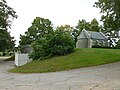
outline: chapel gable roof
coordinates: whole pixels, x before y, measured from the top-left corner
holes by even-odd
[[[87,38],[96,39],[103,40],[107,40],[107,37],[101,32],[97,32],[91,31],[83,30],[78,37],[78,39],[83,39]]]

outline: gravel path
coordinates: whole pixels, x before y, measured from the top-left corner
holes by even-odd
[[[120,62],[111,64],[103,65],[94,67],[84,68],[67,71],[55,72],[51,73],[33,74],[22,74],[10,73],[6,71],[14,67],[14,63],[11,61],[7,62],[1,61],[0,64],[0,90],[120,90]]]

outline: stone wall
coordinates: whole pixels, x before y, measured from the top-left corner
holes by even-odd
[[[76,44],[76,48],[88,48],[88,39],[79,39]]]
[[[99,40],[93,39],[92,42],[93,45],[105,46],[109,46],[108,43],[108,41],[106,40]]]

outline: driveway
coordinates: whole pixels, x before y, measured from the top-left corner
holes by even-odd
[[[120,62],[111,64],[104,65],[92,67],[86,68],[77,69],[68,71],[55,72],[51,73],[33,74],[22,74],[10,73],[6,71],[14,67],[14,65],[12,61],[6,62],[2,61],[1,63],[0,61],[0,90],[120,90]]]
[[[10,56],[6,56],[8,57],[0,57],[0,61],[3,60],[10,58]]]

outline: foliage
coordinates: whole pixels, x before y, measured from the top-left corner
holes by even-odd
[[[90,49],[86,48],[87,49],[83,48],[85,49],[75,49],[75,51],[67,55],[63,56],[59,56],[50,58],[45,60],[37,61],[33,61],[27,64],[20,67],[17,67],[11,70],[10,71],[10,72],[25,73],[35,73],[52,72],[61,71],[65,70],[69,70],[73,69],[86,67],[90,66],[94,66],[98,65],[111,63],[115,62],[119,62],[120,60],[120,50],[118,49],[98,49],[94,48]]]
[[[103,21],[103,25],[104,31],[105,32],[107,36],[110,36],[108,37],[112,39],[118,37],[118,32],[120,29],[120,1],[118,0],[98,0],[98,2],[95,2],[94,7],[100,8],[101,9],[101,13],[103,14],[101,18],[101,21]]]
[[[39,60],[47,58],[51,56],[58,55],[63,55],[71,52],[74,48],[74,43],[73,38],[71,34],[71,33],[73,29],[74,28],[69,25],[68,25],[57,27],[57,30],[54,31],[52,25],[51,21],[49,19],[45,19],[40,17],[36,17],[33,21],[31,26],[30,27],[26,33],[25,31],[25,35],[21,35],[20,37],[21,41],[19,42],[21,47],[23,46],[21,45],[28,45],[32,44],[32,54],[31,52],[30,57],[34,60]]]
[[[82,30],[87,29],[85,30],[89,30],[89,23],[85,21],[87,20],[82,19],[81,21],[79,20],[77,25],[73,31],[72,34],[74,37],[75,42],[77,42],[77,38]]]
[[[120,49],[120,39],[119,39],[116,44],[117,44],[116,47],[116,48]]]
[[[90,28],[90,23],[88,22],[84,19],[80,20],[82,21],[79,20],[78,25],[75,27],[81,31],[84,29],[87,30],[91,29]]]
[[[10,32],[7,31],[8,28],[10,28],[12,21],[14,18],[17,18],[16,12],[10,7],[8,6],[6,1],[5,0],[1,0],[0,3],[0,51],[3,51],[7,49],[13,48],[15,44],[13,43],[15,42],[13,37],[10,36]]]
[[[55,35],[50,37],[50,36],[43,37],[42,39],[35,41],[35,43],[33,45],[33,51],[31,55],[32,58],[35,59],[39,59],[39,60],[47,58],[51,56],[58,55],[64,55],[73,51],[74,47],[74,40],[73,42],[72,37],[69,36],[69,34],[61,32],[57,32],[56,34],[55,32]]]
[[[90,29],[88,30],[97,32],[102,31],[102,30],[101,26],[100,26],[98,21],[94,18],[90,23]]]
[[[74,28],[69,25],[63,25],[65,26],[62,25],[60,26],[59,27],[58,25],[57,30],[59,30],[71,33],[72,32]]]
[[[58,29],[54,31],[54,34],[50,34],[46,35],[43,37],[37,40],[32,44],[33,50],[31,54],[30,53],[30,57],[34,60],[39,60],[47,58],[52,56],[59,55],[64,55],[69,53],[73,51],[74,47],[74,42],[73,38],[71,34],[65,31],[60,29],[60,28],[61,27],[57,28]]]
[[[0,52],[0,55],[3,56],[10,56],[14,55],[14,52],[10,52],[6,51],[4,52]]]
[[[32,43],[32,53],[30,54],[30,58],[32,58],[33,60],[37,60],[40,59],[38,60],[44,59],[52,55],[52,51],[50,46],[52,46],[50,44],[52,36],[53,35],[48,36],[50,35],[46,35],[46,36],[39,39],[33,42],[35,43]]]
[[[103,46],[97,45],[93,45],[92,48],[101,48],[110,49],[114,49],[112,47],[108,46]]]
[[[53,33],[53,30],[52,23],[49,19],[45,19],[40,17],[37,17],[33,20],[32,25],[27,29],[29,30],[25,32],[25,35],[20,35],[20,43],[19,41],[20,45],[28,45],[32,43],[34,41],[41,38],[46,34]]]
[[[0,51],[4,51],[8,49],[12,49],[15,45],[15,42],[14,37],[11,37],[10,32],[9,32],[6,30],[1,30],[0,35]]]
[[[0,3],[0,21],[1,21],[0,25],[0,29],[2,29],[2,30],[7,28],[8,27],[12,26],[11,25],[11,21],[12,23],[11,19],[12,17],[12,19],[17,18],[16,12],[10,7],[8,6],[6,1],[5,0],[1,0]]]
[[[6,56],[7,55],[6,52],[3,52],[3,56]]]
[[[64,55],[69,53],[73,51],[74,49],[74,42],[73,38],[71,34],[65,31],[62,31],[59,27],[55,32],[55,34],[52,40],[52,44],[53,52],[52,50],[53,55]]]

